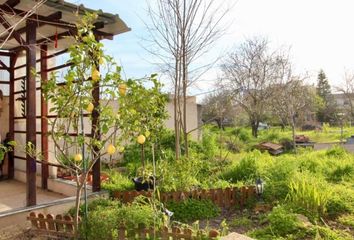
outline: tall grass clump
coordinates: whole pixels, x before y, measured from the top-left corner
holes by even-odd
[[[317,218],[325,215],[327,210],[327,205],[330,199],[331,193],[322,181],[318,177],[311,176],[307,173],[298,173],[294,179],[290,181],[289,186],[289,192],[286,198],[287,202],[289,203],[300,211],[303,211],[306,216],[313,218]]]

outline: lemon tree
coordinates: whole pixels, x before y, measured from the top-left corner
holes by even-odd
[[[76,199],[76,229],[78,229],[78,220],[80,197],[90,171],[99,158],[105,155],[113,155],[117,150],[120,152],[124,151],[123,144],[133,140],[136,141],[136,137],[143,135],[147,138],[152,138],[161,126],[166,115],[165,108],[166,98],[161,92],[161,85],[155,75],[139,79],[123,79],[121,75],[121,69],[110,56],[105,54],[102,43],[96,41],[93,31],[93,22],[97,18],[97,14],[88,14],[77,24],[78,30],[75,43],[69,49],[70,60],[72,64],[64,76],[65,84],[57,84],[59,80],[55,73],[51,74],[49,80],[43,83],[43,93],[50,106],[50,112],[56,113],[57,117],[49,120],[51,137],[55,145],[54,153],[58,162],[75,175],[77,188]],[[93,92],[99,89],[101,101],[96,103]],[[94,116],[99,116],[98,121],[88,121],[86,117],[95,120]],[[113,102],[118,102],[118,108],[114,106]],[[84,125],[92,125],[90,128]]]

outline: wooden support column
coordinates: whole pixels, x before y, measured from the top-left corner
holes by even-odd
[[[33,72],[36,72],[36,31],[37,26],[35,22],[27,19],[26,24],[26,42],[27,46],[26,55],[26,116],[26,144],[30,143],[36,148],[36,80],[35,76]],[[31,206],[36,205],[36,160],[31,156],[27,153],[26,160],[26,200],[27,206]]]
[[[15,89],[15,80],[14,82],[15,74],[15,66],[17,58],[17,55],[14,54],[10,56],[9,81],[10,81],[9,91],[10,89],[9,96],[9,136],[11,140],[14,140],[14,111],[14,107],[15,97],[14,93]],[[14,152],[9,152],[8,157],[8,178],[13,180],[14,176]]]
[[[94,110],[92,113],[92,133],[93,137],[99,140],[101,139],[99,128],[98,130],[96,130],[98,125],[99,125],[99,113],[97,110],[99,106],[100,97],[99,82],[98,80],[96,83],[95,81],[95,86],[92,92],[92,94],[94,102]],[[93,173],[92,186],[92,192],[96,192],[101,190],[101,182],[100,178],[101,166],[101,162],[98,158],[92,169]],[[97,60],[96,66],[98,70],[99,69],[99,65]],[[97,146],[94,150],[94,152],[98,152]],[[94,155],[92,157],[96,158]]]
[[[47,118],[48,112],[48,105],[42,94],[42,89],[41,92],[41,149],[43,157],[43,162],[48,162],[48,122]],[[47,45],[41,45],[40,50],[41,51],[40,55],[41,59],[40,63],[41,71],[41,85],[43,82],[47,82],[48,78],[47,67],[47,52],[48,48]],[[47,180],[48,182],[49,172],[49,165],[47,164],[42,164],[41,167],[41,175],[42,179],[41,186],[44,189],[48,189]]]

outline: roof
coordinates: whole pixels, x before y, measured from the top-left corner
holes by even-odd
[[[0,44],[6,40],[8,36],[9,38],[1,49],[11,50],[15,50],[25,43],[23,42],[26,38],[26,20],[21,20],[26,13],[32,9],[35,10],[29,18],[37,22],[37,43],[41,43],[48,42],[49,47],[53,47],[55,37],[58,37],[58,47],[63,49],[69,46],[72,42],[74,33],[76,29],[75,24],[78,19],[76,12],[81,16],[85,14],[85,12],[98,12],[98,17],[96,24],[95,33],[103,39],[113,39],[114,36],[131,30],[119,16],[109,13],[105,13],[100,10],[95,10],[84,7],[84,5],[77,5],[61,0],[48,0],[44,2],[44,4],[37,6],[40,1],[30,0],[0,0]],[[9,34],[7,30],[10,26],[15,26],[16,33]]]

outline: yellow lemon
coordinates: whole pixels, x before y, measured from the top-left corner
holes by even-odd
[[[116,151],[116,149],[114,145],[113,144],[109,144],[107,148],[107,152],[109,155],[113,155]]]
[[[137,138],[137,142],[140,144],[144,144],[146,139],[144,135],[139,135]]]
[[[82,155],[80,154],[76,154],[74,157],[74,161],[77,162],[83,161],[82,160]]]
[[[96,68],[92,68],[91,76],[93,81],[98,81],[100,78],[100,73]]]
[[[150,131],[147,130],[145,133],[146,138],[148,138],[150,135],[151,134]]]
[[[94,107],[93,103],[90,102],[87,106],[86,111],[90,113],[92,113],[93,109],[94,111]]]
[[[121,96],[125,96],[126,94],[127,89],[127,85],[123,83],[118,85],[120,86],[118,87],[119,89],[119,93]]]

